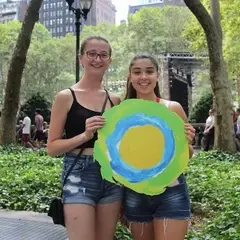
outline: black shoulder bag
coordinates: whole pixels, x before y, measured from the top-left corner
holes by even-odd
[[[64,226],[65,228],[64,210],[62,198],[64,185],[65,185],[68,177],[73,168],[76,164],[79,158],[82,154],[84,150],[84,148],[82,148],[74,160],[73,164],[71,166],[68,170],[64,178],[62,186],[61,196],[53,198],[50,204],[49,210],[48,212],[48,216],[52,218],[54,224],[58,224]],[[106,89],[106,97],[102,108],[101,115],[102,115],[105,109],[109,95]]]

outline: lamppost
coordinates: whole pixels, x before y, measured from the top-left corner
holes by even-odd
[[[80,28],[82,24],[82,18],[83,16],[84,20],[87,20],[87,16],[92,6],[92,1],[94,0],[77,0],[78,2],[78,6],[80,7],[76,8],[72,7],[74,0],[66,0],[69,6],[69,10],[71,10],[75,15],[76,34],[76,82],[80,81],[79,80],[79,75],[80,70],[78,54],[79,54],[80,42]]]

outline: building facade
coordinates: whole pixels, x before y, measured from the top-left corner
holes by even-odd
[[[135,13],[139,10],[144,7],[156,7],[173,6],[185,6],[184,0],[138,0],[137,5],[131,6],[129,6],[128,14],[133,14]]]
[[[96,24],[102,23],[103,22],[107,22],[111,24],[115,24],[116,18],[116,9],[115,5],[113,5],[111,0],[96,0],[96,13],[95,11],[96,19]]]
[[[137,5],[142,5],[156,3],[161,3],[165,0],[138,0],[137,3]]]
[[[67,2],[64,0],[44,0],[43,4],[40,11],[40,23],[44,24],[48,30],[53,34],[51,35],[58,37],[62,37],[69,33],[75,33],[75,16],[73,12],[69,11]],[[96,25],[103,22],[107,22],[113,24],[115,24],[116,9],[111,0],[94,0],[90,11],[87,17],[87,21],[82,20],[83,25]],[[73,4],[73,7],[80,7],[76,4]]]
[[[5,0],[0,0],[0,23],[6,23],[10,21],[15,20],[23,21],[28,4],[28,0],[11,0],[13,1]]]

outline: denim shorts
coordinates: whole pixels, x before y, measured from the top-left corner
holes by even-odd
[[[180,175],[178,179],[178,184],[174,186],[166,188],[165,192],[155,196],[149,196],[142,194],[137,193],[127,188],[125,190],[125,195],[123,207],[124,207],[124,216],[127,221],[132,222],[136,222],[143,223],[150,222],[154,219],[190,219],[191,216],[190,201],[189,195],[186,182],[184,175]]]
[[[100,166],[98,162],[93,160],[93,156],[86,155],[82,155],[78,160],[76,164],[73,168],[68,177],[66,183],[63,187],[63,196],[62,196],[64,204],[85,204],[93,206],[96,206],[96,204],[105,204],[114,202],[119,201],[123,199],[123,187],[114,184],[107,181],[102,178],[100,170]],[[76,154],[68,153],[64,157],[63,163],[63,167],[62,182],[69,168],[70,168],[76,158]]]

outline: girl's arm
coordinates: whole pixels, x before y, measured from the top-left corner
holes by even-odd
[[[177,102],[171,101],[169,106],[169,110],[170,109],[174,112],[180,116],[185,123],[185,124],[189,124],[191,126],[188,121],[187,117],[182,106]],[[191,159],[192,156],[194,151],[191,143],[189,143],[189,155]],[[195,133],[194,134],[195,136]]]

